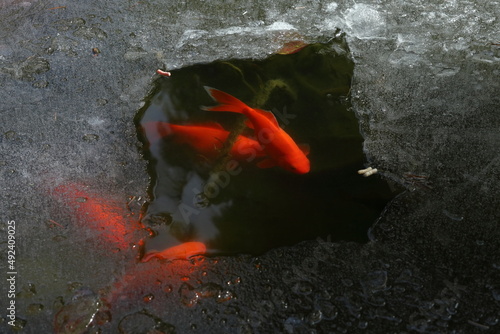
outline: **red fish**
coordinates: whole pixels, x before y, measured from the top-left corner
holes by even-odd
[[[162,259],[172,260],[177,259],[187,259],[193,256],[198,255],[203,255],[206,251],[206,247],[204,243],[200,242],[186,242],[176,246],[170,247],[160,252],[151,252],[145,255],[141,262],[146,262],[155,257]]]
[[[154,143],[167,136],[172,136],[177,143],[187,144],[192,147],[199,153],[210,159],[217,158],[230,132],[226,130],[218,123],[214,123],[199,125],[177,125],[164,122],[159,122],[153,121],[142,124],[149,142]],[[230,151],[230,155],[237,160],[245,160],[249,161],[254,157],[264,156],[263,149],[258,141],[242,135],[239,135]]]
[[[116,199],[110,194],[101,194],[91,189],[85,184],[74,182],[69,182],[54,188],[51,192],[51,196],[60,202],[61,206],[65,208],[75,216],[77,225],[80,229],[83,235],[92,233],[91,239],[105,247],[109,247],[115,251],[128,249],[133,242],[142,235],[141,227],[132,220],[129,216],[130,212],[126,210],[125,205]]]
[[[279,125],[275,117],[271,112],[259,109],[255,109],[248,106],[240,100],[225,92],[209,87],[204,87],[214,100],[221,104],[213,107],[206,107],[205,110],[212,111],[223,111],[239,113],[245,115],[248,119],[247,125],[254,129],[258,140],[269,157],[258,163],[258,167],[265,168],[274,166],[278,166],[295,173],[302,174],[310,172],[310,162],[306,156],[309,152],[307,147],[300,148],[294,141]]]

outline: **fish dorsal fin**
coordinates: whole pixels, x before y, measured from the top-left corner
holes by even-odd
[[[243,102],[231,95],[217,89],[206,86],[203,86],[207,92],[213,99],[219,103],[219,105],[210,107],[202,107],[203,110],[210,111],[225,111],[229,112],[242,113],[243,109],[247,107]]]
[[[299,144],[298,146],[301,151],[307,156],[310,152],[310,146],[307,144]]]
[[[276,119],[276,118],[272,112],[260,109],[254,109],[256,112],[264,116],[271,121],[271,123],[277,127],[279,127],[279,125]]]
[[[244,103],[238,99],[231,95],[227,93],[217,89],[208,86],[204,86],[204,88],[207,92],[213,99],[221,104],[236,105],[244,105]]]

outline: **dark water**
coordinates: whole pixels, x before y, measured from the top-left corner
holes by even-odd
[[[304,240],[330,236],[334,240],[367,241],[367,228],[374,222],[390,199],[395,195],[384,181],[377,176],[365,178],[357,174],[357,170],[364,168],[365,158],[362,151],[362,139],[356,117],[350,108],[349,91],[354,65],[342,39],[325,44],[313,44],[294,54],[272,56],[262,61],[240,60],[220,61],[188,67],[173,71],[171,77],[159,77],[154,84],[154,89],[136,118],[140,138],[144,143],[144,155],[149,161],[151,199],[145,211],[143,223],[158,233],[148,241],[146,248],[159,250],[187,241],[200,241],[205,243],[210,252],[227,254],[240,252],[258,254],[275,247],[294,244]],[[227,166],[228,157],[219,149],[221,155],[210,159],[188,145],[180,143],[169,136],[150,144],[141,125],[147,122],[156,121],[187,125],[217,122],[229,131],[239,131],[245,117],[234,113],[204,111],[201,106],[215,105],[203,86],[210,86],[229,93],[251,106],[272,111],[284,130],[299,144],[309,144],[311,169],[307,174],[293,174],[279,167],[264,169],[257,167],[254,161],[241,161],[236,165]]]

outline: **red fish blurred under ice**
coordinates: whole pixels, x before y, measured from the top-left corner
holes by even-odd
[[[74,216],[76,224],[83,235],[92,235],[90,239],[103,246],[117,251],[127,249],[141,234],[141,226],[125,216],[128,214],[124,204],[117,200],[113,200],[111,194],[99,194],[84,184],[75,182],[70,182],[60,185],[51,191],[51,196],[60,202]]]
[[[230,133],[219,124],[215,123],[196,125],[179,125],[163,122],[152,121],[141,124],[145,131],[146,136],[151,144],[155,143],[164,137],[171,136],[175,142],[188,145],[207,158],[213,159],[218,157],[224,144]],[[245,160],[250,161],[252,158],[264,155],[263,149],[258,141],[239,134],[230,151],[230,155],[237,160]]]
[[[309,152],[307,147],[300,148],[295,142],[279,125],[275,117],[271,112],[259,109],[255,109],[248,106],[240,100],[225,92],[209,87],[205,87],[208,93],[220,104],[213,107],[206,107],[205,110],[212,111],[223,111],[239,113],[244,115],[249,119],[248,126],[254,129],[257,138],[269,157],[258,163],[258,167],[265,168],[274,166],[278,166],[295,173],[302,174],[310,172],[310,162],[306,156]]]
[[[193,256],[198,255],[203,255],[206,251],[206,247],[204,243],[200,242],[187,242],[168,248],[160,252],[151,252],[147,254],[143,257],[142,262],[146,262],[155,257],[161,259],[171,260],[180,259],[187,259]]]
[[[182,284],[184,277],[202,277],[202,272],[206,271],[204,258],[199,257],[190,261],[178,261],[166,263],[158,261],[149,261],[154,257],[168,260],[189,259],[197,255],[203,255],[207,250],[202,242],[187,242],[159,252],[152,252],[145,255],[140,263],[136,263],[136,257],[130,256],[126,265],[119,270],[112,272],[116,275],[114,283],[101,289],[95,294],[84,289],[63,305],[54,316],[54,332],[58,334],[69,333],[87,333],[91,328],[97,332],[100,326],[104,326],[115,317],[119,319],[130,312],[136,305],[146,306],[160,315],[164,312],[168,312],[168,292]],[[132,244],[140,245],[144,243],[143,239],[146,232],[136,218],[128,217],[129,212],[124,203],[111,194],[96,191],[83,183],[71,181],[49,190],[50,196],[57,201],[63,212],[70,213],[75,233],[85,236],[87,241],[95,242],[91,246],[78,251],[94,257],[96,252],[111,255],[117,250],[132,249]],[[54,222],[58,229],[69,225],[62,221]],[[116,256],[117,261],[127,255],[132,255],[133,251]]]

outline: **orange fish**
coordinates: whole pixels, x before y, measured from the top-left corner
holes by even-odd
[[[145,255],[141,262],[146,262],[155,257],[162,259],[172,260],[179,259],[187,259],[193,256],[197,255],[201,255],[206,253],[206,246],[201,242],[186,242],[176,246],[170,247],[160,252],[151,252]]]
[[[240,100],[225,92],[209,87],[204,87],[214,100],[221,104],[213,107],[206,107],[205,110],[212,111],[225,111],[239,113],[245,115],[248,119],[247,125],[254,129],[257,139],[269,157],[258,163],[258,167],[265,168],[274,166],[278,166],[295,173],[302,174],[310,172],[310,162],[306,156],[309,152],[307,147],[300,148],[294,141],[279,125],[275,117],[271,112],[259,109],[255,109],[248,106]]]
[[[167,136],[172,136],[177,143],[186,144],[194,148],[197,152],[202,154],[207,158],[212,159],[217,158],[230,132],[226,130],[218,123],[214,123],[199,125],[177,125],[165,122],[152,121],[142,124],[149,142],[154,143]],[[237,160],[245,160],[249,161],[255,157],[259,157],[264,155],[263,147],[255,140],[239,134],[229,154]]]

